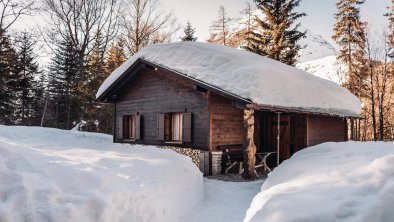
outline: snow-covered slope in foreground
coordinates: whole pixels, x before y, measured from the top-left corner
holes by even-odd
[[[202,184],[202,176],[198,169],[189,158],[168,150],[163,150],[148,146],[132,146],[112,143],[112,137],[108,135],[59,130],[55,129],[31,127],[9,127],[0,125],[0,221],[14,222],[25,221],[156,221],[177,221],[183,212],[191,209],[203,197]]]
[[[357,222],[394,222],[394,143],[375,143],[347,142],[345,143],[327,143],[303,150],[297,153],[290,159],[282,164],[271,173],[263,185],[262,190],[254,199],[244,221],[266,221],[297,222],[301,221],[310,222],[334,222],[338,221]]]

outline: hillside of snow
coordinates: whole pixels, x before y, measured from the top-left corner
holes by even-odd
[[[341,84],[345,82],[345,74],[347,69],[345,64],[337,61],[336,56],[332,55],[334,56],[328,56],[314,60],[296,64],[296,67],[302,70],[307,72],[324,79],[330,80],[339,84]]]
[[[203,178],[201,173],[189,158],[169,150],[164,150],[149,146],[114,144],[110,135],[53,129],[49,128],[6,126],[0,125],[0,222],[38,221],[65,222],[82,221],[86,222],[101,221],[137,221],[141,222],[164,221],[177,221],[183,212],[190,210],[199,202],[203,195]]]
[[[301,49],[300,56],[298,59],[299,64],[300,63],[317,60],[323,58],[336,55],[336,51],[333,45],[332,45],[320,35],[316,34],[309,30],[305,28],[300,28],[300,30],[306,32],[306,37],[301,39],[300,38],[299,44],[305,48]]]
[[[317,221],[322,222],[390,222],[394,221],[394,212],[391,208],[394,204],[394,142],[344,142],[342,143],[327,143],[305,149],[293,155],[290,159],[285,161],[270,174],[262,186],[259,194],[255,196],[244,221],[249,222],[278,221],[283,222],[313,222]]]

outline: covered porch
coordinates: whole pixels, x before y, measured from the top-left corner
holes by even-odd
[[[312,113],[298,112],[286,110],[276,110],[258,109],[247,107],[243,110],[243,118],[244,138],[242,144],[236,144],[218,147],[222,152],[222,173],[241,173],[247,177],[255,178],[258,170],[267,172],[289,158],[298,151],[307,147],[319,144],[325,142],[338,142],[345,141],[349,139],[355,139],[356,131],[357,127],[350,127],[354,121],[357,122],[356,118],[342,117]]]

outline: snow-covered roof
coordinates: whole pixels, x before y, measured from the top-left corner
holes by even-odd
[[[96,94],[96,98],[101,97],[108,88],[119,78],[140,58],[180,74],[204,83],[223,91],[250,101],[253,104],[264,107],[283,107],[301,111],[343,116],[358,116],[361,112],[361,105],[359,99],[346,89],[333,82],[317,77],[293,67],[265,57],[249,52],[214,44],[195,42],[181,42],[177,43],[158,44],[145,47],[114,71],[103,83]]]

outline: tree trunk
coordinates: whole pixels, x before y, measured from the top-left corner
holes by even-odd
[[[42,115],[40,123],[40,126],[43,127],[45,116],[47,108],[48,100],[48,96],[46,96],[45,99],[44,109]]]
[[[353,142],[354,140],[354,119],[352,118],[350,118],[350,137]]]
[[[384,124],[383,109],[382,105],[379,105],[379,130],[380,134],[379,136],[379,140],[382,141],[384,140]]]
[[[370,79],[371,89],[370,93],[371,101],[371,116],[372,120],[373,134],[373,138],[375,142],[377,139],[377,129],[376,122],[375,105],[375,94],[374,90],[373,73],[373,64],[371,64],[371,60],[369,61],[370,75]]]
[[[242,175],[243,179],[249,180],[253,180],[257,179],[257,176],[255,170],[255,162],[256,146],[254,142],[254,111],[253,109],[245,108],[244,111],[244,140],[243,144],[244,152],[244,171]]]

